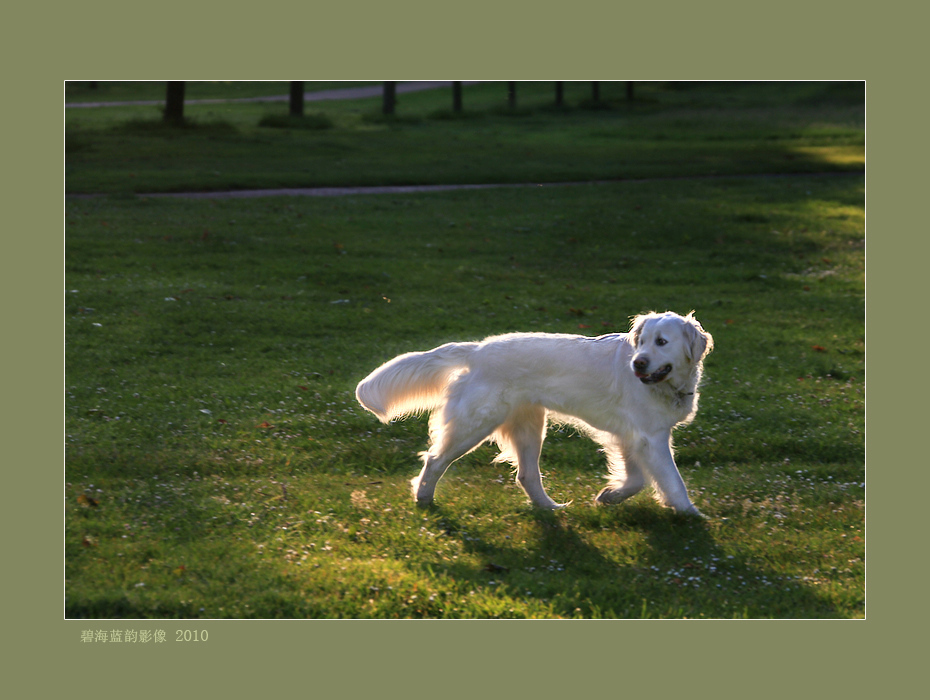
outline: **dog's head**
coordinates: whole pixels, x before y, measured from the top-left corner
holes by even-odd
[[[630,332],[634,350],[631,366],[636,376],[645,384],[657,384],[673,375],[683,379],[699,369],[704,358],[713,348],[713,338],[694,317],[692,312],[685,316],[670,312],[639,315],[633,319]]]

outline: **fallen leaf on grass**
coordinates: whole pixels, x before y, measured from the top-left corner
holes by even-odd
[[[84,494],[80,494],[77,499],[78,503],[84,506],[93,507],[98,507],[99,503],[97,500]]]
[[[262,422],[255,427],[266,429],[270,429],[275,427],[274,425],[270,424],[266,421]]]
[[[822,346],[818,345],[814,345],[813,344],[812,349],[817,352],[826,352],[826,348]]]

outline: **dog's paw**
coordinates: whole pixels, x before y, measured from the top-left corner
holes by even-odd
[[[422,482],[421,476],[417,476],[410,480],[411,490],[412,495],[418,507],[427,507],[432,504],[434,496],[434,489],[427,488]]]
[[[603,488],[597,495],[594,500],[595,505],[614,505],[620,503],[635,494],[632,493],[625,492],[621,489],[614,489],[609,486]]]
[[[680,509],[674,509],[675,513],[684,517],[694,518],[700,520],[709,520],[709,517],[703,514],[697,507],[690,503],[689,507]]]
[[[531,500],[530,503],[535,507],[546,510],[557,511],[568,507],[574,501],[570,501],[565,503],[558,503],[551,499],[547,498],[544,500]]]
[[[427,508],[431,506],[433,502],[433,494],[423,494],[419,493],[419,489],[417,488],[417,484],[414,484],[413,493],[413,499],[417,507],[422,508]]]

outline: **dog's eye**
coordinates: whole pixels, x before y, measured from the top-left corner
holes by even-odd
[[[656,339],[656,345],[662,346],[666,345],[668,341],[665,339],[660,337]]]

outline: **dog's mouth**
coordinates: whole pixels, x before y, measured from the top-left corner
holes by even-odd
[[[654,384],[663,381],[672,370],[672,364],[668,364],[649,374],[634,371],[635,375],[639,378],[642,383],[647,384]]]

